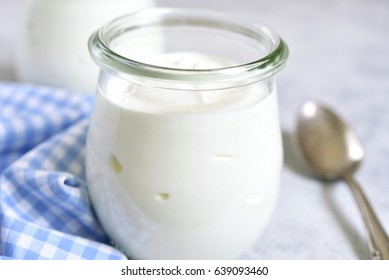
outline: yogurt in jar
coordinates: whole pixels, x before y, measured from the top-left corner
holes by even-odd
[[[235,259],[252,245],[267,224],[278,194],[280,171],[282,164],[282,150],[276,90],[260,82],[245,86],[235,87],[233,83],[228,88],[211,91],[196,88],[187,91],[179,90],[175,91],[129,83],[118,78],[111,78],[104,89],[98,89],[87,144],[87,173],[91,198],[103,227],[118,247],[130,256],[143,259]],[[197,53],[172,53],[150,57],[150,63],[170,67],[189,69],[204,69],[227,67],[230,63],[219,58]]]

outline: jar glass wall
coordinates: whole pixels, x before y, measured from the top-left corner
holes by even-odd
[[[132,258],[153,259],[210,259],[237,258],[257,239],[268,221],[277,197],[282,160],[282,149],[275,80],[274,75],[283,67],[288,54],[287,47],[275,33],[261,25],[213,12],[199,10],[153,9],[119,18],[105,25],[91,36],[89,46],[92,57],[101,68],[99,83],[87,143],[87,175],[91,198],[101,223],[116,245]]]

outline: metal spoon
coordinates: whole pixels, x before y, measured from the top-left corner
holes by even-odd
[[[299,144],[301,152],[303,158],[316,174],[324,179],[329,180],[344,179],[348,184],[356,200],[362,215],[365,226],[367,230],[369,248],[373,259],[380,259],[389,260],[389,239],[358,183],[354,180],[352,176],[359,166],[364,156],[364,151],[361,142],[355,133],[333,112],[329,109],[312,101],[304,103],[298,116],[297,133],[297,143]]]

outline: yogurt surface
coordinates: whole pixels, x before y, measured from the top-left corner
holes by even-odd
[[[277,197],[280,172],[282,164],[282,150],[276,91],[261,83],[238,87],[234,85],[221,90],[205,91],[199,87],[189,91],[166,89],[130,83],[117,78],[109,80],[105,88],[99,89],[96,95],[94,112],[91,120],[87,146],[87,174],[91,198],[102,225],[118,247],[131,257],[145,259],[230,259],[239,257],[258,237],[268,221]],[[150,63],[185,69],[204,69],[227,67],[230,63],[217,58],[195,53],[175,53],[154,57]]]

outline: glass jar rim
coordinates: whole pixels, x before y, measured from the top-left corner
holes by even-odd
[[[277,34],[267,27],[261,24],[243,18],[235,17],[218,12],[200,9],[166,8],[153,8],[129,14],[116,18],[105,24],[93,33],[90,37],[88,42],[88,46],[90,54],[95,63],[103,69],[122,77],[135,76],[139,78],[148,78],[157,80],[186,82],[193,82],[197,81],[213,83],[255,78],[257,80],[263,80],[272,76],[281,70],[285,64],[289,54],[288,48],[286,44]],[[188,69],[165,67],[146,63],[128,58],[112,50],[109,46],[108,38],[112,39],[109,35],[119,26],[125,26],[124,31],[129,32],[137,28],[163,23],[164,24],[192,24],[195,26],[209,26],[235,32],[239,32],[249,36],[256,37],[267,41],[271,47],[267,54],[252,61],[245,63],[221,68],[207,69]],[[177,20],[164,21],[162,17],[170,17]],[[176,19],[183,19],[185,16],[185,21],[181,21]]]

